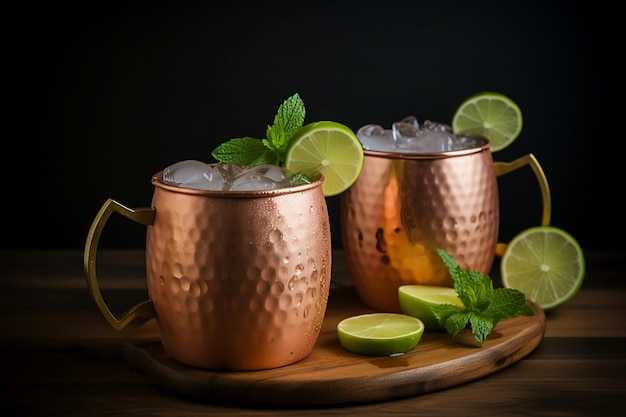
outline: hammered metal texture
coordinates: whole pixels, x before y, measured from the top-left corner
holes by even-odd
[[[155,189],[152,202],[155,212],[154,222],[147,230],[146,259],[148,293],[154,305],[161,339],[166,355],[186,365],[213,370],[252,370],[273,368],[291,364],[306,357],[311,351],[318,337],[325,314],[330,286],[331,258],[330,226],[326,202],[319,182],[287,189],[261,192],[217,192],[182,189],[161,183],[162,173],[157,173],[152,180]]]
[[[351,277],[359,296],[366,305],[381,311],[400,312],[397,291],[399,286],[406,284],[453,286],[453,282],[436,249],[445,249],[462,267],[489,273],[494,259],[499,227],[499,207],[497,182],[490,150],[487,142],[482,148],[431,155],[403,155],[366,151],[362,170],[358,179],[341,197],[340,212],[342,243]]]

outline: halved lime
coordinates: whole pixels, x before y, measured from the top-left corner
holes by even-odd
[[[440,331],[444,330],[435,317],[431,310],[431,306],[442,304],[452,304],[460,307],[464,307],[463,303],[460,299],[455,289],[450,287],[422,285],[418,284],[412,284],[408,285],[403,285],[398,288],[398,297],[401,311],[405,314],[418,318],[423,322],[427,331]]]
[[[320,121],[303,126],[292,138],[287,152],[284,167],[290,171],[296,173],[302,172],[313,177],[319,174],[324,175],[324,182],[322,188],[325,196],[333,196],[339,194],[347,189],[355,182],[359,175],[362,167],[364,156],[362,147],[357,137],[353,131],[344,125],[336,122],[328,121]]]
[[[525,294],[527,298],[533,301],[545,310],[554,309],[564,304],[576,295],[583,283],[585,272],[585,262],[583,252],[579,244],[570,234],[559,228],[551,226],[540,226],[527,229],[520,233],[509,243],[500,263],[502,286],[517,289]]]
[[[519,106],[510,98],[502,94],[493,92],[482,92],[468,98],[457,108],[452,121],[452,128],[455,134],[463,134],[471,136],[483,136],[491,141],[491,152],[496,152],[505,148],[515,141],[522,131],[523,119]]]
[[[346,350],[359,354],[377,356],[388,356],[406,353],[417,346],[425,328],[423,322],[417,318],[402,314],[394,313],[369,313],[347,318],[338,323],[337,330],[340,343]]]

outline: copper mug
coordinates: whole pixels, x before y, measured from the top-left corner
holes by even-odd
[[[489,140],[477,137],[478,144],[470,149],[426,154],[406,154],[364,150],[365,158],[359,178],[341,197],[340,206],[341,233],[344,252],[351,277],[360,299],[370,307],[381,311],[400,312],[397,291],[399,286],[407,284],[421,284],[453,287],[453,282],[437,251],[440,247],[453,256],[460,266],[489,274],[495,257],[504,253],[507,244],[497,242],[500,216],[497,177],[527,165],[531,167],[539,183],[543,201],[542,226],[550,223],[551,203],[548,183],[542,169],[534,155],[529,154],[509,163],[493,161]]]
[[[90,292],[104,317],[113,328],[121,330],[137,317],[155,317],[164,351],[172,359],[188,366],[216,370],[258,370],[286,366],[307,357],[312,350],[321,330],[329,295],[332,252],[328,211],[322,188],[323,179],[311,183],[282,189],[262,191],[205,191],[165,185],[160,171],[151,178],[154,189],[151,208],[130,209],[111,199],[106,200],[93,222],[85,246],[84,265]],[[99,239],[109,217],[114,212],[147,226],[146,245],[146,274],[149,299],[135,305],[118,319],[111,313],[100,292],[96,272],[96,259]]]

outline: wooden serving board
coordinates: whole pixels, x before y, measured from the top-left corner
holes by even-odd
[[[258,371],[227,372],[203,370],[182,365],[168,358],[164,352],[154,319],[142,324],[125,346],[124,351],[127,361],[155,384],[165,390],[194,400],[244,405],[282,407],[311,407],[349,405],[396,399],[423,394],[451,387],[489,375],[522,359],[538,346],[544,335],[546,324],[544,310],[533,304],[535,315],[530,317],[519,317],[499,322],[482,347],[456,340],[444,332],[425,332],[416,348],[404,355],[389,357],[362,356],[344,350],[337,339],[336,326],[343,318],[375,311],[361,304],[353,288],[331,290],[326,317],[318,340],[311,354],[300,362],[280,368]]]

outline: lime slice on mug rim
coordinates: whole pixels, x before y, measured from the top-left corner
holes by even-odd
[[[523,124],[523,117],[519,106],[510,98],[500,93],[492,92],[482,92],[467,98],[456,110],[452,122],[452,129],[455,134],[464,134],[470,136],[479,136],[486,137],[491,143],[491,152],[497,152],[511,145],[518,137],[522,130]]]
[[[328,197],[339,194],[347,189],[357,180],[362,168],[364,157],[363,149],[355,133],[343,124],[331,121],[320,121],[303,126],[299,131],[295,133],[290,142],[285,159],[284,167],[294,173],[304,173],[312,177],[321,174],[325,177],[322,187],[324,195]]]

